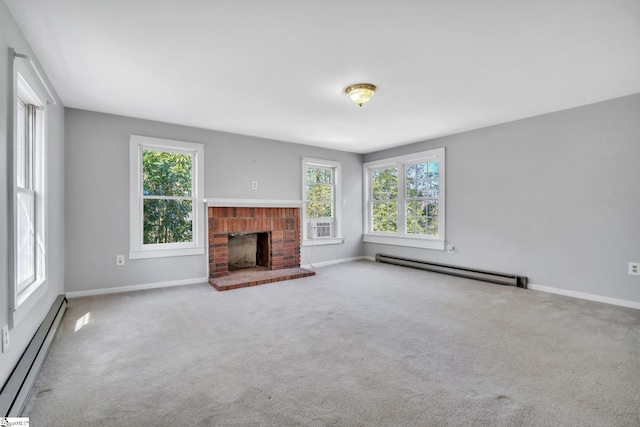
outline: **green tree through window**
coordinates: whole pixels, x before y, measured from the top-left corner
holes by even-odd
[[[364,209],[365,232],[362,241],[369,243],[384,244],[429,249],[443,250],[445,246],[445,206],[445,148],[438,148],[429,150],[365,162],[363,166],[366,194]]]
[[[193,158],[191,154],[150,150],[144,150],[142,155],[143,207],[143,244],[150,244],[193,242],[193,208],[192,187],[193,176],[192,172],[193,164]]]
[[[341,214],[342,207],[341,192],[341,163],[337,161],[302,157],[301,191],[302,204],[301,217],[302,221],[301,230],[303,246],[337,244],[342,243]]]
[[[439,163],[436,161],[411,164],[406,165],[406,210],[405,214],[406,222],[406,229],[408,234],[427,235],[438,235],[438,206],[439,184]]]
[[[372,215],[373,227],[373,231],[378,232],[396,232],[398,224],[398,167],[378,169],[371,171],[371,178],[373,195]]]
[[[333,217],[333,172],[330,168],[310,167],[306,169],[306,197],[307,205],[306,212],[307,218],[329,218]]]

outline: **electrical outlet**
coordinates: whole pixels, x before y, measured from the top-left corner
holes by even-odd
[[[8,325],[5,325],[2,329],[2,351],[3,353],[8,350],[9,344],[9,330]]]
[[[116,264],[117,266],[121,266],[125,264],[125,260],[124,255],[117,255],[116,260]]]
[[[252,181],[252,190],[257,190],[258,188],[258,182],[256,181]]]
[[[629,269],[628,273],[631,275],[640,275],[640,262],[630,262],[629,265]]]

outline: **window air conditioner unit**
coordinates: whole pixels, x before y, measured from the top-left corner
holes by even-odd
[[[332,230],[333,222],[311,222],[310,225],[310,235],[312,239],[324,238],[328,238],[332,237]]]

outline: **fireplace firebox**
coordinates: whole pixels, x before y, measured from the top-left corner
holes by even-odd
[[[228,236],[228,270],[233,271],[258,267],[270,269],[270,258],[269,243],[270,237],[268,232],[250,233],[243,232],[241,233],[230,233]]]

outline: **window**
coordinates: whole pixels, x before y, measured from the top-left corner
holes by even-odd
[[[204,254],[204,221],[205,215],[203,198],[204,176],[203,178],[204,146],[199,144],[133,135],[130,138],[130,178],[131,238],[130,259]]]
[[[371,170],[372,190],[372,231],[377,232],[396,232],[398,219],[398,167],[375,169]]]
[[[366,187],[365,226],[364,242],[379,243],[444,250],[444,194],[444,148],[409,155],[369,162],[364,165],[364,178]]]
[[[16,223],[16,276],[18,295],[25,290],[36,279],[35,268],[36,255],[35,251],[36,227],[35,218],[36,200],[35,171],[35,143],[37,139],[37,106],[29,104],[19,97],[17,109],[17,134],[15,171],[16,169],[16,211],[15,215]]]
[[[304,158],[302,162],[303,214],[303,246],[334,244],[342,243],[341,232],[341,188],[340,184],[341,166],[338,162],[316,159]]]
[[[18,323],[46,291],[46,249],[47,245],[46,232],[46,171],[45,162],[46,134],[45,129],[47,104],[55,102],[32,62],[27,58],[15,53],[14,68],[14,114],[13,127],[14,131],[13,156],[10,181],[13,187],[13,195],[11,200],[12,248],[13,257],[12,278],[13,284],[11,301],[14,325]],[[29,300],[29,304],[22,304]]]

